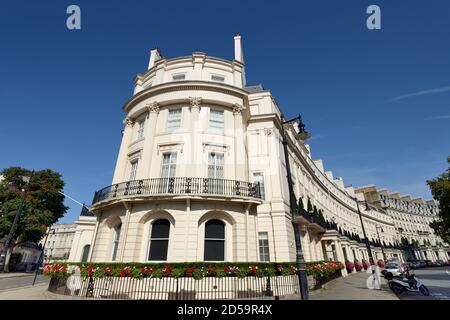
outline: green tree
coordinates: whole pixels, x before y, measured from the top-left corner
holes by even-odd
[[[439,202],[439,207],[440,211],[438,217],[438,219],[430,223],[430,227],[434,230],[436,234],[442,238],[446,243],[450,243],[450,166],[446,171],[436,178],[431,180],[427,180],[427,183],[430,187],[433,198]],[[450,165],[450,157],[448,157],[447,161]]]
[[[49,169],[34,172],[29,187],[29,192],[25,200],[21,215],[15,228],[12,241],[12,245],[7,249],[4,270],[8,272],[9,268],[10,257],[14,246],[24,242],[29,242],[38,243],[46,232],[47,227],[51,225],[64,215],[68,208],[64,204],[64,196],[58,192],[64,188],[64,182],[61,178],[60,174]],[[24,176],[31,176],[30,170],[19,167],[12,167],[4,169],[0,173],[4,177],[0,184],[0,238],[5,241],[13,222],[16,213],[19,208],[23,198],[23,191],[26,187],[26,182],[21,178]]]
[[[299,197],[298,201],[298,205],[299,211],[300,211],[304,210],[304,206],[303,201],[301,197]]]
[[[308,197],[307,206],[307,211],[311,213],[313,212],[313,209],[312,204],[309,198]]]

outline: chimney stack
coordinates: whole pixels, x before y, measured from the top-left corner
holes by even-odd
[[[148,69],[150,69],[154,66],[156,61],[157,61],[163,57],[160,51],[159,52],[159,48],[155,48],[150,51],[150,57],[149,62]]]
[[[244,64],[244,60],[242,47],[241,40],[241,36],[238,32],[234,37],[234,41],[235,57],[234,59]]]
[[[243,64],[244,64],[244,57],[241,40],[241,36],[240,33],[237,33],[234,37],[234,46],[235,56],[234,60],[235,60]],[[242,83],[245,88],[246,85],[246,80],[245,71],[245,67],[242,67]]]

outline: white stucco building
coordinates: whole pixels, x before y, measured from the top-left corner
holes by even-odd
[[[47,241],[44,248],[44,262],[55,261],[66,261],[68,260],[74,238],[75,232],[77,225],[75,224],[59,224],[57,223],[50,226],[47,231],[48,236]],[[46,237],[44,236],[39,243],[43,247]]]
[[[432,260],[441,260],[445,261],[449,259],[450,253],[450,249],[434,232],[434,230],[428,225],[436,219],[439,211],[438,204],[433,200],[424,201],[422,198],[413,198],[409,195],[401,195],[396,192],[391,192],[386,189],[382,189],[378,190],[374,185],[358,188],[357,192],[363,193],[366,200],[379,208],[382,208],[392,219],[396,233],[396,241],[410,244],[406,254],[409,259]]]
[[[88,260],[96,262],[117,261],[131,262],[162,261],[180,262],[187,261],[295,261],[295,249],[281,133],[283,114],[272,93],[261,85],[247,86],[245,78],[245,68],[240,35],[235,35],[235,58],[230,61],[196,52],[188,56],[166,59],[158,49],[151,50],[148,69],[135,79],[133,96],[122,107],[126,114],[121,145],[111,186],[99,190],[94,197],[92,210],[96,215],[96,223],[86,227],[83,243],[75,243],[69,260],[80,261],[83,247],[90,245]],[[301,233],[303,251],[306,260],[348,260],[368,258],[366,246],[356,238],[363,238],[357,204],[359,204],[369,239],[378,240],[377,227],[383,229],[381,239],[387,244],[395,244],[398,236],[394,219],[386,209],[371,202],[366,205],[363,192],[356,193],[352,186],[345,186],[342,178],[334,178],[332,171],[326,171],[321,160],[313,160],[309,145],[305,143],[297,125],[285,125],[295,196],[303,200],[303,206],[307,209],[308,201],[320,211],[328,224],[320,223],[304,215],[297,216],[296,221]],[[392,246],[384,249],[387,257],[401,256],[401,250]],[[381,249],[375,243],[373,250],[378,258],[382,258]],[[328,226],[338,226],[342,234]]]

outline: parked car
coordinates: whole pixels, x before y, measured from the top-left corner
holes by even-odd
[[[430,260],[424,260],[424,261],[426,265],[426,267],[430,267],[434,266],[434,263]]]
[[[393,276],[397,276],[404,272],[407,267],[405,264],[401,264],[400,262],[388,262],[385,266],[383,270],[382,269],[382,274],[385,275],[390,272]]]
[[[435,266],[440,266],[438,267],[443,266],[444,266],[444,262],[441,260],[436,260],[434,263]]]
[[[426,266],[426,263],[422,261],[418,260],[410,260],[409,262],[408,260],[409,267],[412,269],[416,269],[421,268]]]

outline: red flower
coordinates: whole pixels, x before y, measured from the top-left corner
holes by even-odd
[[[93,276],[94,272],[97,268],[96,266],[90,266],[86,268],[87,274],[89,277]]]
[[[133,273],[131,269],[132,268],[126,267],[124,268],[122,268],[119,272],[119,277],[131,277]]]
[[[150,276],[153,272],[153,268],[149,267],[143,267],[142,266],[141,271],[142,276]]]
[[[195,267],[189,267],[185,269],[185,273],[184,271],[186,277],[192,277],[195,270]]]
[[[112,274],[112,268],[108,266],[107,267],[103,267],[105,268],[103,269],[105,273],[105,274],[110,275]]]
[[[210,266],[208,266],[208,273],[212,275],[214,275],[218,272],[217,271],[214,267]]]
[[[172,275],[172,271],[173,267],[169,265],[165,265],[167,266],[164,266],[162,270],[163,276],[170,276]]]

